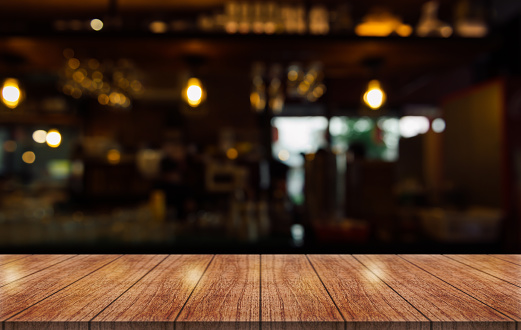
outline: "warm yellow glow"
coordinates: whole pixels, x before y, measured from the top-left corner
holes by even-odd
[[[32,137],[35,142],[40,143],[44,143],[46,142],[47,132],[44,130],[37,130],[33,132]]]
[[[120,94],[116,92],[111,92],[109,96],[110,102],[114,104],[118,104],[120,101]]]
[[[90,23],[91,28],[96,31],[100,31],[103,27],[103,22],[99,19],[92,19]]]
[[[265,103],[265,98],[260,96],[259,92],[255,91],[250,94],[250,102],[252,106],[256,111],[260,111],[264,110],[266,102]]]
[[[364,102],[372,109],[376,110],[382,106],[386,99],[385,92],[381,88],[380,84],[378,80],[373,80],[369,82],[367,91],[364,93],[363,98]]]
[[[78,69],[80,65],[80,61],[78,59],[74,58],[70,58],[68,61],[68,66],[72,69]]]
[[[401,18],[385,11],[383,12],[376,12],[370,13],[363,18],[363,22],[359,24],[355,27],[355,33],[360,36],[370,36],[383,37],[388,36],[395,31],[399,36],[406,37],[412,33],[412,26],[405,24],[403,24]]]
[[[13,109],[17,107],[21,99],[21,93],[17,79],[10,78],[5,80],[2,89],[2,100],[5,105],[9,108]]]
[[[297,80],[298,76],[298,72],[294,70],[292,70],[288,72],[288,80],[292,81],[292,82]]]
[[[108,104],[110,99],[108,98],[110,97],[105,94],[100,94],[98,97],[98,102],[102,105],[106,105]]]
[[[85,79],[85,75],[82,72],[78,71],[74,73],[72,77],[73,77],[73,78],[76,82],[80,83]]]
[[[382,37],[390,35],[393,31],[395,27],[394,22],[369,22],[365,23],[360,23],[355,29],[355,33],[360,36],[375,36]]]
[[[187,85],[183,92],[183,97],[186,101],[191,107],[196,107],[201,104],[205,97],[205,93],[200,80],[196,78],[189,78]]]
[[[403,24],[396,28],[396,32],[399,36],[403,37],[407,37],[411,35],[413,31],[413,30],[411,26],[406,24]]]
[[[451,27],[449,26],[445,26],[440,29],[440,33],[442,36],[443,37],[447,38],[451,36],[453,31]]]
[[[121,159],[121,155],[119,151],[116,149],[112,149],[107,152],[107,160],[109,163],[114,165],[119,163]]]
[[[34,162],[36,158],[34,152],[30,151],[26,151],[28,152],[23,153],[22,158],[23,162],[30,164],[34,163]]]
[[[102,81],[103,77],[103,75],[100,71],[96,71],[92,73],[92,77],[93,81],[99,82]]]
[[[55,148],[59,146],[61,142],[61,135],[58,130],[52,129],[48,131],[46,138],[47,145],[53,148]]]
[[[167,30],[167,26],[165,22],[159,21],[154,21],[150,23],[149,28],[151,32],[156,33],[165,33]]]
[[[290,157],[290,155],[288,151],[286,150],[280,150],[278,154],[278,158],[282,161],[287,161]]]
[[[200,86],[192,85],[188,87],[187,92],[187,96],[189,100],[190,101],[194,103],[199,103],[202,96],[202,90]]]
[[[236,159],[238,157],[238,153],[237,149],[233,148],[229,148],[226,153],[227,158],[228,158],[232,160]]]

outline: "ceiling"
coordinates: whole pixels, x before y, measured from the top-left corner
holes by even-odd
[[[410,37],[406,38],[358,38],[354,36],[312,36],[177,34],[154,35],[148,32],[109,31],[99,34],[88,32],[55,33],[51,30],[47,31],[30,30],[26,32],[9,34],[9,28],[7,33],[0,34],[0,72],[6,75],[54,74],[64,65],[63,49],[69,48],[74,50],[78,58],[114,59],[127,58],[133,60],[148,75],[150,83],[160,87],[168,83],[172,76],[187,68],[186,55],[199,55],[206,59],[200,70],[211,75],[225,75],[232,72],[248,75],[253,61],[261,61],[267,64],[276,63],[288,64],[297,60],[305,65],[313,61],[322,61],[327,79],[338,81],[349,86],[363,86],[371,76],[368,68],[362,64],[367,58],[381,58],[383,63],[377,74],[390,83],[395,90],[405,89],[426,77],[432,77],[472,63],[481,56],[498,48],[502,41],[495,36],[482,39],[469,39],[455,38],[443,39]],[[140,16],[145,17],[167,16],[190,12],[212,11],[225,5],[225,0],[166,1],[162,0],[96,0],[82,1],[60,0],[0,0],[0,27],[27,23],[34,21],[52,21],[57,19],[103,17],[109,13],[126,17]],[[386,6],[411,24],[416,25],[423,1],[411,0],[366,0],[350,2],[352,17],[359,19],[374,5]],[[451,21],[453,0],[441,0],[439,17]],[[313,0],[306,3],[326,3],[332,8],[340,2],[335,0],[320,1]],[[358,102],[359,90],[352,92],[352,99]],[[286,0],[287,3],[303,3],[297,0]]]
[[[192,0],[188,1],[178,0],[94,0],[82,1],[60,0],[5,0],[0,2],[0,17],[32,17],[38,19],[44,19],[66,17],[102,16],[114,10],[116,14],[163,15],[174,14],[178,12],[209,10],[210,11],[221,8],[229,1],[225,0]],[[353,17],[362,17],[372,6],[383,6],[388,8],[394,13],[401,16],[406,21],[415,23],[419,17],[421,6],[424,1],[410,0],[366,0],[362,1],[348,1]],[[324,4],[331,8],[346,1],[332,0],[313,0],[309,1],[295,0],[283,0],[276,3],[293,3]],[[442,19],[451,19],[453,0],[440,0],[439,14]]]

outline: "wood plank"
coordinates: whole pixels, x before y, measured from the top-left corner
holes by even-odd
[[[493,254],[495,255],[490,255],[492,256],[499,259],[513,263],[519,265],[521,265],[521,255],[505,254]]]
[[[213,255],[172,255],[167,258],[124,294],[91,321],[91,330],[114,329],[122,330],[135,328],[150,329],[173,329],[173,323],[212,259]]]
[[[521,265],[512,264],[510,262],[487,255],[444,255],[447,257],[489,274],[513,284],[521,287]]]
[[[216,255],[181,312],[176,322],[176,329],[259,329],[260,279],[260,255]]]
[[[11,262],[17,260],[30,256],[31,255],[13,254],[3,254],[5,255],[0,255],[0,265],[6,264]]]
[[[23,278],[31,274],[41,271],[58,263],[62,262],[75,256],[76,255],[34,255],[11,262],[0,267],[0,287],[12,282]]]
[[[261,255],[262,306],[261,311],[262,329],[317,329],[344,329],[344,320],[308,260],[304,255]]]
[[[430,321],[358,261],[349,255],[307,255],[313,266],[345,319],[347,323],[347,329],[411,329],[430,329]]]
[[[514,330],[516,326],[514,321],[464,293],[396,255],[353,255],[376,275],[395,290],[399,294],[432,321],[432,329],[505,329]]]
[[[5,330],[24,329],[88,329],[88,322],[128,289],[153,268],[167,257],[163,255],[126,255],[112,262],[42,301],[25,310],[19,314],[5,321]]]
[[[402,255],[402,257],[435,276],[500,312],[517,321],[521,321],[521,288],[490,275],[469,267],[447,257],[427,255]]]
[[[53,294],[59,290],[65,287],[114,260],[119,256],[113,255],[82,255],[74,257],[52,267],[28,276],[22,280],[10,283],[0,288],[0,321],[4,321],[31,306]]]

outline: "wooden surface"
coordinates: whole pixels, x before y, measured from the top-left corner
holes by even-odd
[[[318,327],[317,323],[321,323],[321,328],[334,329],[343,329],[343,318],[305,255],[261,255],[261,292],[261,320],[268,323],[267,329],[288,328],[287,323],[293,328],[299,329],[304,328],[314,329]]]
[[[81,329],[90,330],[115,329],[292,329],[423,329],[521,329],[521,256],[513,255],[209,255],[0,255],[0,318],[3,330],[20,329]]]
[[[260,282],[260,255],[217,255],[214,259],[178,317],[176,329],[203,329],[220,327],[225,328],[258,329],[259,324]]]

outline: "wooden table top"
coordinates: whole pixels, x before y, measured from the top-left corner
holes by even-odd
[[[22,329],[227,329],[516,329],[521,330],[521,255],[0,255],[0,318],[3,330]]]

